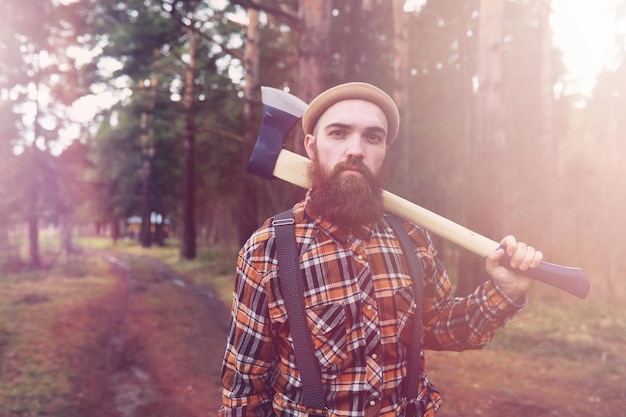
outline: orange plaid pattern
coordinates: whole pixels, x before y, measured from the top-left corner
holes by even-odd
[[[384,218],[368,227],[350,233],[316,216],[307,209],[304,201],[293,207],[308,322],[321,370],[329,416],[362,417],[404,415],[406,403],[404,388],[409,340],[415,309],[411,280],[399,243]],[[222,369],[223,405],[219,411],[219,417],[274,416],[306,417],[307,410],[303,407],[300,375],[294,362],[293,347],[278,279],[278,266],[275,255],[274,230],[269,219],[249,240],[239,253],[232,308],[232,322]],[[428,234],[417,226],[405,223],[424,267],[423,337],[425,349],[458,351],[483,348],[501,326],[522,307],[506,297],[490,280],[484,283],[470,297],[449,299],[450,283]],[[425,416],[432,416],[441,403],[441,395],[422,372],[418,392],[408,394],[409,398],[416,398]],[[424,352],[421,351],[421,370],[425,369]]]

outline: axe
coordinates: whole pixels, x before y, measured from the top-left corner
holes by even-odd
[[[263,108],[263,114],[261,130],[251,156],[248,167],[249,172],[258,176],[269,179],[278,178],[303,188],[309,188],[308,171],[309,159],[283,148],[283,142],[293,127],[299,120],[307,107],[306,103],[297,97],[281,90],[265,86],[261,88]],[[390,213],[409,221],[480,256],[485,257],[499,247],[498,243],[437,214],[384,190],[383,195],[384,208]],[[522,272],[528,277],[563,290],[580,298],[585,298],[590,291],[590,282],[582,269],[542,262],[538,267]]]

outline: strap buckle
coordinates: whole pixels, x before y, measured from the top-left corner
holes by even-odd
[[[420,417],[424,415],[425,409],[425,404],[421,400],[417,399],[412,400],[404,396],[402,402],[403,400],[405,407],[405,417]]]
[[[290,218],[286,219],[277,219],[273,220],[272,224],[273,226],[277,226],[290,225],[295,223],[294,219],[293,218]]]

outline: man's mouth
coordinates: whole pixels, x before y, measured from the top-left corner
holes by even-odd
[[[342,169],[341,173],[347,175],[359,175],[363,176],[362,170],[357,167],[347,167],[343,169]]]
[[[361,161],[355,160],[349,160],[343,162],[339,164],[336,168],[338,175],[359,175],[363,177],[366,177],[368,173],[368,169]]]

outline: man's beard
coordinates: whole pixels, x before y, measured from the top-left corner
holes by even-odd
[[[312,190],[309,203],[314,211],[322,217],[347,228],[353,228],[366,225],[377,221],[383,214],[382,186],[379,181],[361,159],[352,158],[337,164],[329,175],[320,164],[317,155],[309,168],[309,176]],[[362,174],[342,174],[346,169],[355,170]]]

